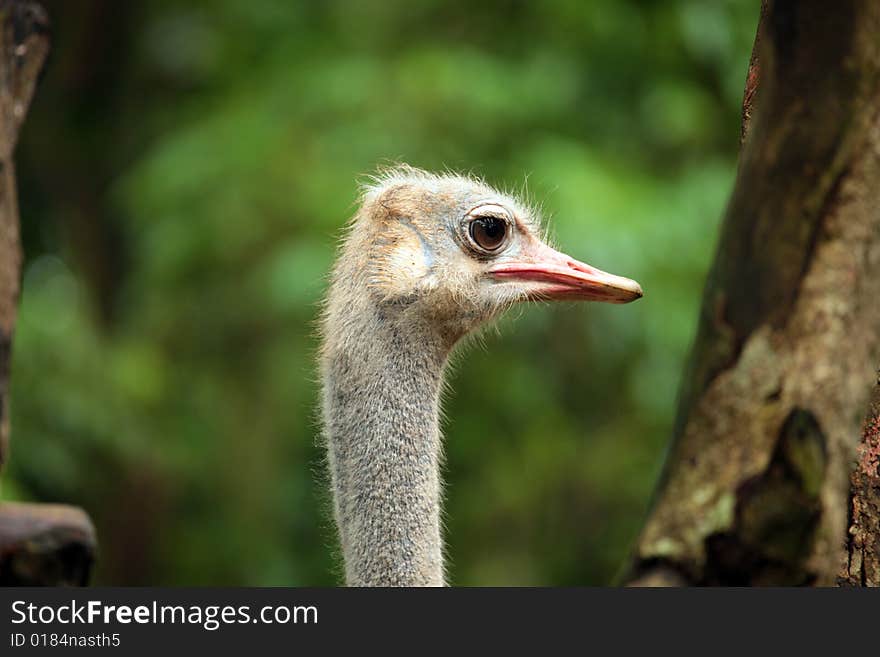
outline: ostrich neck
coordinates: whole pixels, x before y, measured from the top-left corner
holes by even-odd
[[[440,519],[441,482],[440,477],[441,440],[438,419],[443,370],[452,344],[437,334],[382,316],[381,309],[373,308],[361,325],[349,326],[348,334],[327,345],[324,356],[324,419],[336,519],[339,529],[348,585],[362,586],[443,586],[444,579]],[[349,311],[348,318],[361,314]]]

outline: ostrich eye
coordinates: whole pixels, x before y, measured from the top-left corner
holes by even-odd
[[[474,243],[482,249],[486,251],[496,251],[504,244],[507,233],[507,223],[502,219],[490,216],[479,216],[472,220],[470,224],[470,235]]]

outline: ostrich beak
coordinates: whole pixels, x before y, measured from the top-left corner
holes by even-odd
[[[498,280],[517,281],[536,284],[528,287],[529,298],[551,300],[583,300],[616,303],[628,303],[644,296],[641,287],[635,280],[607,273],[555,250],[545,244],[536,241],[512,259],[497,263],[489,270],[489,274]]]

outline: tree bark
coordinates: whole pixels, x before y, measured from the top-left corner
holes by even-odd
[[[754,43],[750,58],[743,97],[741,124],[740,147],[742,147],[749,130],[754,103],[760,77],[760,67],[759,56],[768,7],[769,0],[761,0],[760,15]]]
[[[737,585],[834,584],[841,572],[866,572],[845,552],[852,467],[863,419],[880,355],[880,129],[880,5],[872,0],[769,0],[762,18],[744,100],[744,138],[736,184],[725,215],[715,261],[706,285],[696,339],[682,387],[672,445],[652,509],[637,544],[629,578],[632,584],[733,584]],[[876,450],[863,452],[864,475],[873,489],[873,515],[864,516],[862,547],[871,542],[876,566],[877,517]]]
[[[19,293],[22,257],[19,233],[19,220],[13,155],[19,132],[34,92],[39,75],[49,51],[48,18],[38,3],[0,0],[0,467],[7,458],[9,432],[8,397],[11,350]]]
[[[862,443],[859,447],[857,464],[851,476],[850,523],[846,546],[847,559],[840,578],[840,585],[880,587],[880,377],[875,389],[870,410],[864,427]]]

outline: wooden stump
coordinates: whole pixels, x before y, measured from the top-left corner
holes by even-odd
[[[90,519],[82,509],[65,505],[41,504],[7,503],[0,506],[0,585],[9,586],[53,585],[82,586],[88,583],[96,551],[95,532]]]

